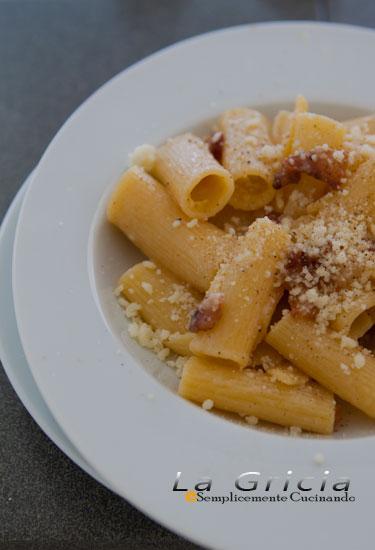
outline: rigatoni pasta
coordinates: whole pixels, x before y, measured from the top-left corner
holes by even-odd
[[[289,241],[289,234],[279,226],[266,218],[255,221],[244,236],[240,237],[231,259],[222,264],[209,289],[205,301],[214,294],[221,294],[223,301],[222,316],[211,329],[198,330],[197,335],[193,339],[190,347],[192,352],[197,355],[204,355],[228,360],[242,367],[249,365],[252,353],[259,342],[264,336],[275,308],[281,296],[282,291],[276,286],[278,265],[283,259],[286,253]],[[246,327],[246,331],[239,328]]]
[[[342,310],[331,324],[331,328],[339,333],[346,334],[352,338],[357,339],[361,337],[374,325],[375,319],[373,313],[375,310],[375,291],[370,291],[356,297],[355,301],[346,308]]]
[[[322,125],[326,127],[330,124],[331,120],[308,112],[309,104],[304,96],[300,95],[296,98],[294,112],[280,111],[274,119],[272,130],[273,139],[283,147],[283,158],[301,151],[308,151],[319,145],[329,146],[332,142],[332,138],[326,142],[328,131],[320,131]],[[299,181],[298,188],[291,184],[277,191],[272,206],[277,212],[281,212],[288,217],[295,218],[303,214],[306,209],[307,205],[315,201],[327,193],[327,183],[302,171]],[[331,122],[337,125],[336,120]],[[291,157],[288,162],[293,162]]]
[[[134,266],[128,270],[120,277],[119,284],[120,293],[130,302],[137,305],[136,311],[142,319],[155,329],[161,329],[168,332],[165,336],[165,345],[182,355],[190,355],[189,347],[192,336],[188,329],[191,314],[197,306],[201,297],[199,293],[181,281],[170,272],[149,261],[144,261]]]
[[[317,335],[313,322],[305,319],[297,318],[289,314],[272,327],[266,338],[267,343],[276,348],[280,353],[303,371],[339,396],[364,412],[371,417],[375,418],[375,358],[368,352],[345,337],[335,338],[335,335],[329,332]]]
[[[251,426],[261,420],[289,427],[294,435],[301,429],[330,435],[335,428],[335,395],[375,419],[375,361],[371,339],[375,337],[375,115],[343,123],[310,111],[306,98],[298,96],[293,110],[280,111],[271,123],[263,114],[245,106],[224,111],[207,137],[184,133],[157,146],[142,145],[130,156],[134,166],[124,173],[108,200],[107,219],[124,233],[148,258],[117,277],[115,294],[129,321],[128,334],[176,369],[180,380],[179,395],[203,405],[204,409],[222,410],[242,416]]]
[[[272,134],[273,140],[277,143],[282,143],[285,145],[286,141],[290,143],[293,139],[293,122],[296,114],[300,113],[304,113],[308,111],[309,107],[307,99],[303,95],[298,95],[295,101],[294,112],[280,110],[275,117],[273,121],[272,128]],[[290,150],[287,151],[289,154]]]
[[[223,166],[232,174],[235,184],[235,190],[229,202],[233,207],[244,210],[255,210],[269,203],[273,198],[275,191],[272,186],[272,172],[270,162],[266,163],[264,151],[271,150],[271,161],[273,152],[269,133],[269,124],[266,118],[259,112],[249,109],[241,108],[226,111],[220,119],[219,126],[223,134],[223,145],[222,158]]]
[[[178,391],[181,396],[201,404],[208,400],[218,409],[236,413],[246,417],[258,418],[285,426],[296,426],[314,432],[325,434],[332,434],[335,418],[335,402],[332,393],[315,383],[311,382],[300,385],[291,385],[273,381],[270,375],[262,371],[254,369],[248,369],[242,370],[214,359],[192,357],[185,364]]]
[[[232,177],[228,171],[223,168],[209,152],[206,144],[199,138],[189,133],[170,139],[157,150],[155,162],[153,166],[153,173],[157,179],[166,185],[177,202],[186,215],[199,219],[213,216],[223,208],[229,202],[234,190],[234,185]]]
[[[373,223],[375,212],[375,159],[360,164],[355,172],[349,175],[348,179],[342,183],[341,188],[339,193],[329,193],[324,196],[315,202],[307,206],[306,213],[312,216],[319,216],[319,218],[328,218],[334,210],[342,209],[357,216],[366,216],[366,222],[369,226]]]
[[[203,291],[207,289],[219,266],[231,249],[233,245],[232,237],[213,225],[196,219],[189,219],[181,210],[163,186],[141,168],[134,167],[125,172],[110,198],[107,210],[108,220],[122,230],[133,243],[141,249],[143,253],[171,271],[179,277],[198,289]]]
[[[359,137],[366,135],[375,135],[375,115],[370,115],[347,120],[343,122],[344,127],[351,132],[353,131]]]
[[[292,125],[292,138],[289,145],[291,153],[301,149],[307,151],[321,145],[326,145],[335,149],[341,150],[345,136],[345,129],[342,124],[328,117],[313,113],[305,112],[295,113]]]
[[[280,110],[274,119],[271,132],[272,138],[275,143],[280,144],[284,142],[287,136],[290,129],[291,119],[292,113],[284,110]]]

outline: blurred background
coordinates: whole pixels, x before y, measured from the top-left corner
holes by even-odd
[[[0,221],[19,187],[36,164],[51,139],[71,112],[100,85],[126,67],[157,50],[182,39],[222,27],[272,20],[320,20],[375,27],[375,1],[367,0],[0,0]],[[25,410],[8,382],[4,371],[0,368],[0,548],[42,549],[46,548],[135,549],[161,548],[165,549],[198,548],[161,527],[83,473],[48,440]]]

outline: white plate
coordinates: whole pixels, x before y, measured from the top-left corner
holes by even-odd
[[[14,309],[12,289],[12,262],[14,238],[20,209],[26,188],[31,180],[31,174],[15,197],[2,222],[0,230],[0,353],[1,361],[8,378],[21,401],[31,415],[48,437],[70,458],[79,466],[93,477],[101,481],[90,465],[86,463],[62,431],[51,414],[40,393],[31,373],[24,354],[18,332]]]
[[[329,543],[344,549],[364,546],[372,531],[372,493],[375,487],[373,464],[375,437],[348,433],[344,440],[292,438],[242,427],[205,412],[175,395],[168,387],[175,383],[172,375],[132,341],[118,338],[123,325],[110,292],[116,278],[138,255],[123,238],[120,246],[103,219],[103,195],[124,169],[129,151],[142,142],[157,143],[187,127],[193,127],[235,104],[273,105],[292,101],[296,93],[303,93],[316,104],[351,106],[354,112],[374,110],[375,80],[369,66],[375,50],[375,32],[352,27],[306,23],[283,23],[238,27],[190,39],[153,56],[117,76],[97,92],[69,119],[46,151],[26,195],[17,228],[14,259],[14,300],[20,335],[30,367],[39,388],[55,418],[82,456],[118,492],[162,524],[196,541],[217,548],[245,548],[254,544],[261,548],[315,548]],[[293,469],[292,480],[309,475],[316,487],[324,468],[314,465],[313,457],[318,450],[325,455],[330,479],[349,475],[357,502],[332,504],[276,503],[189,503],[172,487],[177,471],[182,471],[185,487],[191,488],[201,475],[213,478],[212,494],[219,495],[234,489],[234,480],[241,472],[260,471],[262,483],[257,494],[263,496],[265,480],[270,475],[284,476]]]

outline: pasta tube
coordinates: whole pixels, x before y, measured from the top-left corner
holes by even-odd
[[[326,145],[334,149],[341,149],[346,133],[345,127],[340,123],[326,116],[307,112],[298,112],[293,114],[290,125],[289,135],[285,147],[285,157],[299,150],[303,150],[308,151],[318,146]]]
[[[280,143],[285,142],[287,138],[291,139],[292,137],[290,133],[291,131],[291,127],[294,115],[297,113],[307,112],[309,107],[307,99],[303,95],[298,95],[296,99],[295,104],[294,112],[280,110],[275,117],[273,122],[272,129],[272,135],[273,139],[276,143]]]
[[[307,213],[314,216],[319,214],[323,218],[334,215],[340,208],[344,208],[348,212],[353,215],[363,215],[367,218],[370,225],[374,223],[375,213],[375,160],[370,160],[360,165],[355,174],[350,177],[347,184],[342,186],[343,192],[331,192],[320,199],[308,205],[306,209]]]
[[[272,327],[265,341],[272,346],[281,354],[304,372],[316,380],[321,384],[371,417],[375,418],[375,358],[360,346],[354,347],[347,347],[347,340],[343,339],[339,340],[335,339],[333,334],[327,333],[318,335],[315,331],[314,323],[303,318],[294,317],[289,313]]]
[[[360,134],[365,135],[371,134],[375,134],[375,115],[374,114],[370,115],[347,120],[343,122],[344,127],[350,131],[352,131],[354,128],[359,130]]]
[[[297,113],[302,113],[307,112],[309,108],[309,104],[307,99],[302,95],[300,94],[301,95],[297,95],[295,102],[295,107],[294,112]]]
[[[308,376],[294,366],[269,345],[262,341],[256,348],[253,355],[251,367],[256,367],[261,366],[266,373],[270,375],[272,380],[281,382],[288,385],[295,386],[304,385],[309,380]]]
[[[235,189],[230,202],[233,207],[243,210],[255,210],[269,203],[276,193],[272,186],[272,177],[270,165],[265,163],[261,152],[265,145],[271,145],[267,119],[257,111],[245,108],[239,108],[227,111],[222,115],[219,125],[224,137],[222,161],[225,168],[232,174],[235,184]]]
[[[228,171],[224,169],[210,153],[205,143],[200,138],[188,133],[170,139],[157,150],[155,163],[152,171],[154,176],[166,185],[185,214],[193,218],[205,218],[213,216],[227,204],[234,190],[234,185],[232,177]]]
[[[297,189],[294,184],[287,185],[286,187],[278,191],[283,197],[286,204],[283,210],[284,215],[294,218],[297,218],[306,212],[306,207],[320,198],[327,192],[327,184],[324,182],[306,174],[302,174]]]
[[[275,143],[282,143],[285,139],[288,134],[290,128],[291,120],[292,113],[290,111],[280,110],[275,117],[273,121],[271,134],[272,138]]]
[[[190,288],[167,270],[160,268],[150,261],[144,261],[127,270],[121,277],[119,281],[119,287],[123,296],[129,301],[139,306],[138,313],[153,329],[161,329],[170,333],[166,338],[165,344],[178,353],[184,355],[189,355],[189,346],[192,335],[188,330],[189,321],[192,312],[199,302],[200,294]]]
[[[338,332],[348,335],[352,338],[356,339],[362,337],[373,325],[375,321],[372,314],[372,309],[375,308],[375,292],[368,292],[354,301],[352,306],[349,310],[345,310],[337,316],[337,317],[331,324],[332,329]]]
[[[201,403],[208,399],[212,400],[215,408],[239,414],[245,416],[254,416],[261,419],[285,426],[296,426],[314,432],[325,434],[330,434],[333,430],[335,414],[335,403],[332,393],[312,381],[301,385],[290,385],[279,382],[273,381],[271,376],[261,370],[249,369],[242,370],[219,361],[205,358],[191,357],[185,364],[178,391],[181,396],[196,402]]]
[[[229,360],[242,367],[249,365],[251,354],[259,342],[264,336],[273,313],[282,293],[281,288],[275,287],[278,265],[284,256],[289,243],[289,237],[282,227],[272,222],[267,218],[262,218],[255,221],[250,227],[246,235],[238,238],[238,243],[231,261],[222,264],[205,297],[219,293],[223,297],[222,316],[210,330],[200,331],[193,339],[190,347],[192,352],[197,355],[205,355]]]
[[[210,223],[191,220],[183,213],[163,186],[141,168],[133,167],[124,173],[112,194],[107,211],[108,220],[120,229],[144,254],[171,271],[180,278],[198,289],[203,291],[207,289],[219,266],[228,254],[233,246],[234,238]]]

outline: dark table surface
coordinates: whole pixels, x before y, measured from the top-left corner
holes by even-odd
[[[38,161],[48,143],[69,114],[100,85],[115,74],[138,60],[163,47],[190,36],[226,26],[270,20],[301,19],[328,20],[375,27],[375,3],[371,0],[106,0],[0,0],[0,220],[5,213],[19,187]],[[4,372],[0,368],[0,548],[129,548],[133,549],[162,548],[198,548],[161,527],[92,479],[71,462],[44,434],[25,410],[8,381]]]

